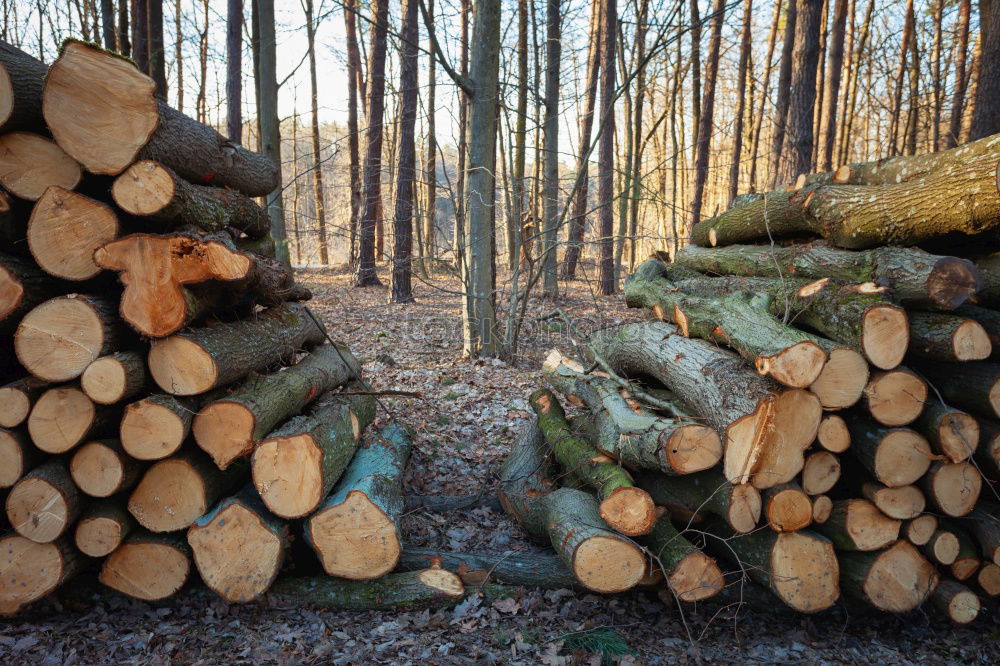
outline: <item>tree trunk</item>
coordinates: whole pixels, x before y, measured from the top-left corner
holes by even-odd
[[[27,473],[11,488],[6,501],[6,515],[11,527],[20,535],[38,543],[51,543],[67,532],[81,511],[82,498],[69,473],[65,461],[52,459]]]
[[[362,201],[358,116],[358,84],[361,66],[357,35],[357,7],[356,0],[346,0],[344,7],[347,59],[348,93],[348,112],[347,129],[348,135],[350,186],[350,240],[349,265],[353,268],[356,264],[358,224]]]
[[[933,592],[930,599],[935,608],[952,623],[959,626],[964,626],[973,622],[978,616],[981,609],[981,605],[978,596],[961,583],[949,580],[942,580]]]
[[[637,484],[648,491],[657,506],[663,506],[672,511],[708,512],[724,520],[733,531],[739,534],[748,534],[756,529],[761,518],[762,504],[760,492],[750,484],[732,485],[718,470],[708,470],[703,472],[668,478],[652,472],[640,472],[637,476]]]
[[[790,101],[792,70],[792,61],[797,19],[797,0],[788,0],[786,15],[778,83],[774,122],[769,168],[770,175],[769,182],[771,190],[777,186],[784,142],[787,129],[788,113]]]
[[[165,69],[165,56],[163,26],[163,13],[162,0],[142,0],[147,4],[148,38],[148,73],[156,84],[156,95],[165,100],[167,96],[167,87]]]
[[[29,249],[38,266],[55,277],[79,282],[93,278],[102,270],[93,260],[94,252],[106,243],[115,239],[119,232],[118,217],[110,207],[95,200],[59,187],[50,187],[38,200],[32,210],[26,234]]]
[[[131,49],[129,23],[129,4],[123,0],[118,0],[117,48],[118,52],[127,57],[131,57]]]
[[[985,362],[964,362],[960,367],[961,372],[957,372],[954,364],[922,359],[917,362],[916,367],[920,372],[934,387],[944,401],[952,405],[991,419],[1000,418],[1000,364]]]
[[[401,553],[400,522],[404,510],[402,479],[412,444],[412,434],[402,427],[391,425],[369,438],[354,457],[330,495],[308,520],[305,530],[307,540],[316,552],[328,575],[356,580],[371,580],[379,578],[396,568]]]
[[[121,51],[118,47],[116,38],[114,0],[100,0],[101,12],[101,21],[103,44],[106,49],[113,51]]]
[[[243,0],[227,0],[226,41],[226,85],[227,107],[227,138],[234,143],[242,143],[242,44],[243,18]]]
[[[797,0],[798,5],[792,58],[793,66],[785,141],[785,150],[782,162],[782,178],[789,182],[794,181],[798,175],[810,172],[814,150],[813,120],[816,98],[816,82],[819,53],[819,37],[823,0]]]
[[[139,70],[145,74],[149,74],[149,37],[148,6],[149,0],[130,0],[132,21],[131,28],[131,42],[133,59]]]
[[[840,581],[845,594],[871,605],[884,612],[903,613],[917,608],[931,593],[937,585],[939,577],[934,567],[907,541],[898,541],[885,550],[873,552],[843,552],[839,553],[840,565]]]
[[[613,204],[614,138],[615,130],[614,107],[616,80],[617,0],[602,0],[602,11],[600,87],[600,112],[598,159],[599,251],[599,287],[601,295],[612,295],[618,290],[614,268],[613,245]]]
[[[203,405],[193,420],[192,431],[196,442],[213,460],[220,469],[225,469],[237,459],[250,454],[258,443],[279,423],[291,415],[297,414],[314,399],[360,375],[360,365],[347,348],[336,344],[319,346],[297,364],[281,371],[266,375],[252,374],[222,398]]]
[[[419,571],[435,564],[458,575],[466,585],[480,585],[494,581],[511,585],[549,589],[573,588],[578,586],[577,579],[565,566],[557,555],[549,553],[506,552],[498,553],[463,552],[459,553],[441,551],[430,548],[420,548],[404,545],[396,567],[396,571]]]
[[[145,601],[157,601],[168,598],[180,590],[187,581],[191,571],[190,547],[182,535],[174,534],[155,534],[142,530],[129,536],[123,545],[114,551],[104,562],[99,577],[102,584],[125,595]]]
[[[982,39],[975,103],[969,135],[969,140],[973,141],[1000,132],[1000,3],[984,3],[980,2],[980,28]],[[989,16],[984,15],[985,8],[989,8]]]
[[[395,202],[393,222],[393,245],[390,301],[396,303],[414,302],[411,283],[412,273],[412,242],[414,218],[414,199],[416,195],[416,149],[415,130],[418,87],[418,45],[419,37],[417,0],[406,0],[403,6],[403,22],[401,31],[400,74],[400,103]]]
[[[906,69],[907,56],[910,46],[910,42],[913,37],[914,23],[913,0],[907,0],[904,23],[900,44],[899,57],[896,67],[893,97],[890,106],[890,118],[888,142],[890,156],[899,154],[899,148],[897,140],[902,106],[902,98]]]
[[[962,521],[962,525],[971,531],[978,541],[981,549],[983,558],[1000,566],[1000,521],[998,521],[997,504],[985,501],[981,501],[978,507]]]
[[[427,92],[426,145],[424,168],[424,174],[426,190],[423,239],[424,239],[423,265],[424,273],[428,270],[427,259],[433,260],[436,255],[436,242],[437,180],[437,164],[436,160],[438,148],[436,134],[436,59],[432,53],[429,54]],[[434,0],[429,0],[428,12],[432,19],[434,15]]]
[[[0,612],[0,616],[9,617],[15,615],[24,607],[48,595],[83,568],[84,558],[80,558],[69,539],[63,539],[50,543],[37,543],[18,535],[7,535],[0,539]]]
[[[955,42],[954,67],[955,84],[952,96],[948,134],[945,139],[945,148],[953,148],[958,145],[960,136],[965,99],[967,81],[966,76],[966,62],[968,46],[970,11],[971,0],[959,0],[959,12],[956,29],[957,33]]]
[[[297,608],[309,606],[330,610],[343,610],[366,611],[371,610],[398,611],[454,605],[464,598],[465,589],[460,578],[451,572],[436,568],[432,568],[417,572],[395,573],[373,581],[357,581],[332,578],[283,578],[272,587],[268,596],[273,606]]]
[[[542,273],[542,295],[547,298],[558,298],[557,263],[557,236],[560,215],[559,204],[559,146],[561,38],[561,0],[548,0],[546,14],[546,60],[544,100],[545,114],[543,125],[544,143],[542,249],[540,269]]]
[[[721,35],[726,5],[724,0],[713,0],[711,32],[707,65],[705,73],[705,87],[700,112],[696,143],[697,149],[694,178],[694,191],[691,207],[691,222],[692,226],[700,222],[705,185],[709,174],[709,156],[713,131],[715,97],[720,57]]]
[[[832,170],[833,150],[836,136],[837,106],[838,105],[844,55],[844,37],[848,5],[848,0],[836,0],[833,21],[833,29],[830,37],[829,52],[829,65],[827,69],[826,98],[825,116],[826,120],[826,132],[824,136],[822,163],[821,169],[827,171]]]
[[[326,194],[323,184],[323,163],[321,151],[320,131],[318,113],[318,93],[315,39],[316,25],[314,21],[312,0],[306,0],[305,5],[311,92],[311,131],[313,162],[312,170],[313,192],[313,202],[315,210],[318,233],[319,255],[321,265],[328,266],[330,262],[326,225]]]
[[[746,92],[750,52],[753,0],[745,0],[743,20],[740,41],[740,54],[737,78],[737,103],[735,121],[733,132],[733,149],[729,173],[729,181],[727,201],[730,205],[738,194],[740,166],[742,162],[743,131],[746,102]]]

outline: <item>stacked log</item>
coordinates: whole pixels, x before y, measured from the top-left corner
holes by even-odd
[[[356,607],[410,607],[451,602],[465,594],[460,578],[434,566],[381,579],[395,568],[401,551],[402,480],[411,434],[397,425],[365,435],[376,416],[376,400],[349,348],[331,340],[323,325],[301,302],[310,295],[273,256],[269,216],[253,199],[277,187],[278,167],[154,99],[152,82],[128,60],[81,42],[68,41],[51,69],[7,44],[0,44],[0,129],[0,174],[5,212],[25,234],[0,234],[0,332],[13,338],[15,368],[0,370],[0,481],[5,519],[15,534],[4,536],[0,556],[0,615],[11,615],[53,591],[81,570],[97,571],[104,586],[134,598],[155,602],[173,595],[198,573],[208,587],[230,603],[260,599],[273,586],[289,556],[289,543],[305,534],[331,574],[350,581],[281,583],[276,598],[303,584],[317,601]]]

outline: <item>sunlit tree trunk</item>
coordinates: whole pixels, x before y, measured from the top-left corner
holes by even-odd
[[[156,84],[156,94],[165,99],[167,95],[166,70],[163,25],[163,0],[145,0],[147,4],[147,16],[148,26],[147,30],[148,48],[148,70],[149,74]]]
[[[557,264],[557,234],[559,218],[559,110],[561,47],[561,13],[560,0],[548,0],[546,18],[546,51],[544,139],[543,208],[543,227],[541,265],[542,274],[542,292],[545,297],[554,298],[558,296]]]
[[[356,266],[358,225],[362,199],[358,115],[358,96],[361,64],[356,31],[356,0],[345,0],[344,11],[348,74],[348,118],[347,122],[349,162],[350,210],[349,229],[350,243],[348,260],[351,267]]]
[[[819,34],[822,0],[798,0],[795,41],[793,53],[793,72],[787,122],[782,174],[785,180],[792,181],[800,174],[810,171],[814,148],[813,125],[816,88],[817,63],[819,56]]]
[[[765,104],[768,100],[769,88],[773,65],[773,55],[781,12],[783,4],[782,0],[775,0],[774,9],[768,41],[767,55],[764,65],[764,76],[756,114],[757,123],[754,129],[751,149],[749,181],[749,192],[755,192],[757,183],[757,166],[761,133],[764,124]]]
[[[728,206],[737,195],[739,182],[739,175],[742,153],[743,130],[746,100],[746,92],[750,51],[753,0],[745,0],[741,34],[740,57],[737,77],[736,108],[733,136],[733,149],[729,173],[728,195],[726,201]]]
[[[418,0],[404,0],[402,8],[402,23],[400,33],[400,111],[398,121],[398,139],[395,200],[393,223],[393,246],[390,301],[398,304],[414,301],[411,288],[414,184],[416,171],[415,129],[418,87]]]
[[[700,221],[705,185],[708,177],[711,140],[713,132],[714,110],[721,44],[721,35],[726,5],[724,0],[714,0],[708,56],[706,64],[704,92],[697,134],[697,153],[694,177],[695,177],[690,219],[692,226]]]
[[[976,105],[972,118],[969,140],[974,140],[1000,132],[1000,1],[980,2],[981,41],[980,61],[976,95]]]
[[[836,0],[834,11],[833,26],[829,41],[829,65],[827,69],[826,98],[825,114],[826,121],[822,147],[822,159],[819,170],[828,171],[832,170],[833,152],[836,134],[837,109],[840,95],[844,50],[845,33],[848,8],[848,0]]]
[[[788,0],[786,15],[776,100],[769,164],[769,189],[775,189],[779,176],[779,170],[786,131],[789,104],[795,31],[797,20],[797,0]]]

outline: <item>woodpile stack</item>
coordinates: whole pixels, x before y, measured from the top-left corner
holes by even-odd
[[[740,197],[732,209],[694,226],[695,245],[647,260],[625,283],[627,305],[651,311],[653,321],[595,332],[579,361],[553,350],[543,366],[548,385],[583,412],[568,420],[554,393],[541,389],[531,397],[538,421],[525,432],[507,464],[503,488],[506,506],[528,532],[554,547],[584,586],[606,592],[637,584],[650,568],[661,570],[672,593],[681,601],[709,597],[723,587],[719,567],[738,568],[798,612],[823,611],[843,596],[888,612],[905,612],[926,603],[959,624],[973,621],[984,600],[1000,596],[1000,503],[1000,260],[980,252],[995,246],[1000,230],[1000,135],[934,155],[901,157],[802,178],[786,191]]]
[[[461,598],[464,586],[455,574],[433,567],[386,577],[400,558],[401,481],[411,437],[397,425],[363,437],[375,417],[376,399],[362,381],[359,363],[346,346],[332,341],[317,318],[301,302],[310,295],[274,257],[268,213],[253,199],[278,187],[278,167],[155,99],[154,84],[129,61],[85,43],[68,41],[51,69],[6,43],[0,48],[0,186],[0,335],[16,355],[16,369],[0,371],[0,482],[4,504],[0,553],[0,615],[11,615],[51,592],[79,572],[97,573],[104,586],[138,599],[163,600],[197,577],[227,602],[250,601],[272,590],[280,601],[301,597],[334,606],[412,607]],[[279,577],[296,535],[304,535],[329,577],[311,581]]]

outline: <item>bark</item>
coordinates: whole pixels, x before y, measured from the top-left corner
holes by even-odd
[[[28,605],[47,596],[83,568],[84,558],[80,558],[68,537],[51,543],[36,543],[19,535],[5,535],[0,542],[0,616],[9,617],[15,615]]]
[[[326,195],[323,183],[323,162],[321,153],[319,119],[318,114],[318,93],[315,38],[316,24],[314,23],[313,6],[312,0],[306,0],[305,4],[307,37],[308,47],[311,100],[311,134],[313,163],[312,170],[313,198],[318,234],[319,258],[321,265],[326,266],[330,264],[330,257],[327,238],[326,221]]]
[[[962,520],[962,524],[965,528],[969,529],[978,541],[983,559],[1000,565],[1000,516],[997,504],[985,501],[980,502],[979,507]]]
[[[222,398],[205,404],[194,418],[192,430],[196,442],[222,470],[239,458],[250,454],[258,443],[281,421],[299,412],[314,399],[334,389],[352,379],[359,378],[361,370],[357,360],[344,345],[321,345],[298,363],[281,371],[266,375],[252,374]]]
[[[707,64],[705,74],[705,86],[700,111],[697,135],[694,190],[691,206],[691,221],[692,227],[700,222],[704,191],[708,176],[709,158],[714,119],[714,110],[720,55],[722,26],[724,22],[726,5],[725,0],[714,0],[712,8],[712,19]]]
[[[358,81],[360,76],[361,64],[358,45],[356,16],[357,8],[356,0],[346,0],[344,7],[344,14],[346,38],[348,89],[348,118],[347,122],[350,178],[350,243],[349,264],[353,267],[357,258],[356,251],[359,217],[362,201],[358,114]],[[429,118],[429,122],[433,122],[433,111]]]
[[[669,516],[665,514],[657,520],[651,532],[640,539],[658,567],[663,571],[669,591],[678,599],[687,602],[695,602],[710,598],[719,593],[725,585],[721,571],[713,558],[707,556],[674,527]]]
[[[910,351],[917,356],[948,362],[957,362],[981,360],[989,358],[992,352],[992,345],[986,330],[975,320],[955,315],[937,313],[913,312],[909,314],[910,330]]]
[[[1000,425],[985,419],[978,419],[980,430],[980,440],[978,448],[975,454],[975,461],[986,478],[993,482],[1000,481]]]
[[[561,46],[561,0],[547,0],[546,19],[546,59],[544,100],[545,112],[542,130],[544,134],[543,198],[542,245],[541,249],[542,295],[548,298],[558,298],[557,263],[557,236],[560,213],[559,206],[559,121]]]
[[[396,611],[455,605],[464,597],[464,587],[459,577],[445,570],[432,568],[425,571],[390,574],[376,581],[357,581],[332,578],[283,578],[271,588],[268,598],[273,606],[291,608],[310,606],[325,609],[364,611],[373,610]]]
[[[750,484],[731,485],[717,469],[676,477],[667,478],[652,472],[640,472],[637,476],[637,483],[648,491],[655,503],[679,514],[685,511],[694,513],[707,512],[724,520],[733,531],[739,534],[745,534],[757,529],[762,509],[761,494]]]
[[[86,395],[97,404],[108,405],[123,401],[139,394],[149,384],[145,361],[145,354],[137,351],[124,351],[111,354],[99,358],[90,364],[81,376],[81,387]]]
[[[119,0],[118,5],[117,48],[118,52],[127,57],[131,55],[131,45],[130,40],[128,3]]]
[[[599,229],[599,287],[601,295],[609,295],[617,292],[617,283],[614,271],[613,244],[613,205],[614,136],[615,130],[614,108],[616,63],[617,9],[616,0],[602,0],[602,26],[600,83],[600,113],[598,157],[598,183]]]
[[[396,567],[396,571],[419,571],[435,564],[458,575],[466,585],[480,585],[494,581],[505,584],[546,589],[571,589],[578,586],[577,580],[556,555],[547,553],[506,552],[500,553],[470,552],[450,552],[404,545]]]
[[[899,541],[885,550],[873,552],[840,552],[840,581],[845,594],[885,612],[902,613],[915,609],[932,593],[938,582],[939,577],[934,567],[908,542]]]
[[[154,534],[141,529],[130,536],[125,542],[104,561],[99,577],[100,582],[106,586],[128,596],[145,601],[157,601],[168,598],[180,590],[187,581],[191,571],[190,548],[183,536],[176,534]]]
[[[50,543],[67,533],[82,509],[82,498],[69,473],[64,460],[52,459],[27,473],[11,488],[6,501],[6,515],[11,527],[20,535],[38,543]]]
[[[242,143],[242,36],[244,19],[243,14],[243,0],[227,0],[226,41],[226,62],[227,136],[230,141],[237,143]]]
[[[983,256],[976,260],[976,266],[982,278],[982,288],[976,295],[976,302],[984,307],[995,308],[1000,307],[1000,253]]]
[[[285,304],[259,313],[255,319],[235,322],[229,325],[197,329],[177,334],[158,342],[149,353],[149,367],[153,378],[163,390],[174,395],[195,395],[229,383],[248,374],[289,358],[297,349],[321,343],[325,338],[325,331],[304,305]]]
[[[770,174],[769,183],[772,189],[778,184],[779,170],[787,127],[790,100],[793,54],[795,40],[797,17],[797,0],[788,0],[786,15],[778,83],[776,103],[769,169]]]
[[[848,0],[836,0],[833,19],[833,29],[830,37],[828,77],[826,84],[826,105],[824,110],[826,121],[826,131],[823,144],[822,169],[828,171],[832,169],[833,151],[836,134],[837,104],[838,104],[844,55],[844,37],[848,5]]]
[[[969,136],[969,141],[1000,133],[1000,4],[991,2],[980,4],[980,27],[982,39],[976,95]],[[988,7],[988,16],[983,14]]]
[[[7,132],[18,130],[44,131],[45,124],[41,115],[42,103],[42,91],[47,68],[43,63],[16,47],[5,42],[0,42],[0,68],[5,76],[0,75],[0,79],[8,79],[0,85],[0,131]]]
[[[400,522],[404,509],[402,490],[403,475],[412,445],[412,432],[392,424],[375,436],[369,437],[346,469],[330,495],[308,520],[305,531],[307,540],[316,552],[328,575],[356,580],[371,580],[379,578],[396,568],[401,553]]]
[[[418,27],[417,0],[406,0],[403,5],[403,22],[400,36],[402,43],[400,58],[400,90],[401,94],[398,132],[398,148],[396,172],[395,208],[393,220],[393,245],[390,301],[397,303],[414,302],[411,283],[412,273],[412,246],[416,173],[416,150],[415,131],[418,84],[417,80],[419,31]]]
[[[968,47],[970,10],[971,0],[959,0],[959,15],[957,20],[954,62],[954,70],[955,84],[952,96],[948,134],[945,138],[945,148],[954,148],[959,143],[967,83],[966,74],[966,62]]]
[[[744,118],[746,103],[746,90],[750,52],[753,0],[745,0],[744,7],[743,21],[740,36],[740,54],[737,78],[737,89],[736,93],[737,103],[735,121],[733,132],[733,148],[730,166],[727,202],[731,204],[738,192],[740,166],[742,161],[742,149]]]
[[[424,250],[424,259],[434,259],[436,254],[437,169],[437,152],[438,148],[435,128],[436,116],[436,59],[431,52],[428,65],[427,102],[428,114],[426,120],[426,151],[424,161],[424,177],[426,185],[426,195],[424,215],[424,230],[423,234]],[[434,1],[430,0],[428,10],[430,17],[434,16]],[[425,273],[428,266],[424,265]]]
[[[961,364],[961,373],[956,372],[954,364],[922,359],[917,362],[916,367],[947,403],[985,417],[993,419],[1000,417],[1000,364],[985,362],[969,362]]]

